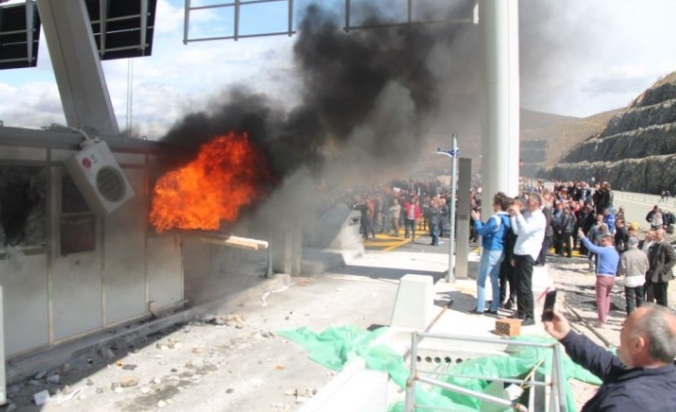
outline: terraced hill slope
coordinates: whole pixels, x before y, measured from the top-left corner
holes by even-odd
[[[676,73],[672,73],[658,82],[635,99],[628,109],[610,119],[603,131],[580,144],[563,156],[556,166],[544,170],[541,175],[545,178],[567,180],[586,180],[592,176],[598,180],[609,181],[614,188],[645,193],[658,193],[665,189],[673,191],[676,186]]]

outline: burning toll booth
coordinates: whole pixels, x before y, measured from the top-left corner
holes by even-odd
[[[175,232],[157,236],[148,225],[149,183],[155,176],[176,165],[175,156],[166,145],[135,139],[110,138],[102,139],[109,146],[115,161],[105,166],[97,187],[102,199],[110,199],[106,206],[117,210],[102,217],[85,198],[93,194],[82,192],[64,165],[79,152],[83,135],[68,129],[33,130],[0,126],[0,283],[4,291],[5,354],[8,359],[57,345],[63,342],[149,316],[150,308],[167,309],[181,305],[184,300],[184,283],[180,238]],[[112,176],[119,167],[129,188],[117,184]],[[92,166],[87,159],[81,164]]]
[[[109,147],[113,162],[123,174],[133,196],[108,211],[92,206],[91,193],[82,190],[67,166],[76,157],[85,168],[89,164],[82,156],[83,134],[66,128],[40,130],[0,127],[0,281],[4,294],[5,356],[11,362],[28,358],[37,352],[101,332],[149,319],[162,312],[174,312],[189,303],[231,298],[262,282],[274,271],[294,275],[312,268],[312,250],[327,254],[330,248],[345,248],[346,243],[354,247],[356,255],[364,251],[357,232],[358,220],[349,209],[333,211],[332,218],[307,216],[313,229],[309,235],[305,226],[286,223],[273,212],[238,217],[235,230],[222,217],[210,225],[194,227],[171,224],[160,231],[154,203],[161,199],[157,194],[158,183],[187,164],[172,147],[162,143],[126,138],[100,138]],[[199,176],[196,181],[213,180],[214,169],[212,164],[206,170],[210,176]],[[225,193],[231,201],[235,198],[235,183],[230,183]],[[105,186],[115,194],[121,188],[103,180]],[[200,196],[212,201],[213,191],[202,191]],[[178,197],[188,204],[194,203],[183,194]],[[176,186],[176,181],[169,181],[168,187]],[[242,182],[242,174],[234,178]]]

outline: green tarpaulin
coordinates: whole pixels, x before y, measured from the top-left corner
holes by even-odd
[[[353,326],[329,328],[320,333],[316,333],[305,327],[291,330],[279,330],[279,335],[297,343],[309,351],[311,359],[333,370],[340,371],[345,364],[357,356],[363,358],[367,367],[372,370],[387,372],[394,383],[404,389],[410,370],[400,355],[386,345],[371,345],[375,340],[385,332],[388,328],[380,328],[372,332]],[[445,372],[449,373],[497,378],[523,378],[537,366],[537,373],[551,375],[552,351],[544,348],[521,347],[518,351],[508,356],[497,356],[476,358],[454,365],[449,365]],[[460,412],[481,412],[481,403],[479,399],[434,387],[428,391],[416,385],[416,404],[456,410]],[[600,385],[600,380],[565,356],[563,360],[563,370],[568,411],[575,412],[575,408],[568,380],[573,379],[593,384]],[[479,392],[483,392],[491,382],[474,379],[450,377],[440,377],[439,380]],[[552,338],[534,337],[518,337],[514,340],[537,342],[554,342]],[[390,412],[398,412],[404,409],[402,401],[390,406]]]

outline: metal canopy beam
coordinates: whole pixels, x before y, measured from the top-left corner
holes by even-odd
[[[235,0],[231,3],[223,3],[192,7],[191,0],[185,0],[184,36],[183,43],[217,40],[233,40],[237,41],[241,38],[248,38],[285,35],[291,36],[296,33],[293,29],[293,20],[294,0]],[[268,32],[253,34],[240,34],[240,15],[242,6],[267,3],[276,3],[284,1],[288,3],[288,26],[287,31],[281,32]],[[233,35],[212,37],[190,38],[189,34],[190,20],[190,14],[195,11],[210,9],[227,8],[233,7],[234,22],[233,27]]]
[[[466,17],[428,20],[415,20],[414,15],[413,0],[407,0],[407,12],[405,21],[398,22],[378,23],[356,26],[352,25],[352,20],[351,0],[345,0],[345,24],[344,29],[346,33],[354,30],[397,27],[404,26],[428,24],[476,24],[478,21],[476,8],[473,0],[467,0],[468,9]]]
[[[115,136],[119,134],[119,129],[96,47],[94,41],[90,22],[84,0],[37,0],[38,7],[42,21],[67,123],[71,127],[92,129],[103,135]]]

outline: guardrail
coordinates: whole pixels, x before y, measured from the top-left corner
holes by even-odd
[[[639,193],[633,192],[613,191],[614,195],[614,199],[631,200],[629,201],[639,202],[651,207],[658,204],[661,208],[672,209],[676,209],[676,197],[672,196],[663,198],[659,195]]]
[[[417,364],[418,342],[423,338],[431,338],[502,345],[506,345],[504,339],[479,338],[467,336],[413,332],[412,337],[410,357],[411,364],[409,378],[406,385],[405,412],[412,412],[416,409],[442,410],[446,409],[415,403],[415,393],[416,381],[440,387],[446,390],[477,398],[507,408],[511,408],[518,412],[529,412],[528,408],[516,401],[511,401],[484,393],[478,392],[445,382],[420,376],[422,374],[439,374],[435,372],[418,371]],[[497,380],[505,382],[534,386],[544,386],[549,388],[549,412],[568,412],[566,406],[562,364],[563,354],[561,347],[558,343],[544,343],[517,341],[509,340],[509,345],[544,348],[552,350],[552,369],[549,381],[540,382],[535,380],[534,374],[530,374],[526,379],[500,379],[488,376],[473,376],[473,378],[493,381]],[[443,374],[454,376],[462,375]]]

